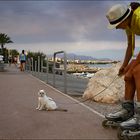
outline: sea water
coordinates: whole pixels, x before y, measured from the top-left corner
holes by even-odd
[[[112,66],[112,64],[85,64],[90,68],[107,68]]]

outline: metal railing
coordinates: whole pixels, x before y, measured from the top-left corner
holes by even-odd
[[[62,74],[64,77],[64,93],[67,93],[67,77],[66,72],[67,68],[66,64],[67,66],[67,62],[66,53],[63,51],[58,51],[60,52],[55,52],[54,55],[52,71],[53,73],[53,87],[56,87],[56,77],[55,79],[56,72],[60,71],[64,74]],[[37,77],[41,77],[42,73],[44,73],[44,70],[46,74],[46,78],[45,82],[48,83],[49,71],[49,64],[48,57],[45,58],[47,58],[46,62],[46,66],[43,65],[43,61],[40,57],[39,55],[38,57],[38,61],[36,61],[34,62],[33,58],[27,60],[26,67],[26,71],[30,72],[32,74]],[[59,54],[62,53],[64,54],[64,69],[58,68],[56,66],[56,55]]]
[[[64,93],[67,93],[67,77],[66,72],[67,74],[66,70],[67,72],[67,63],[66,52],[64,51],[57,51],[59,52],[55,52],[53,58],[53,84],[55,88],[55,84],[56,80],[55,79],[56,71],[59,71],[63,73],[64,77]],[[58,68],[56,68],[56,56],[57,54],[61,54],[62,52],[64,55],[64,69]]]
[[[53,61],[49,61],[47,56],[45,61],[43,61],[43,59],[39,57],[38,58],[37,60],[33,60],[33,58],[28,59],[26,65],[26,71],[30,73],[34,76],[38,78],[48,84],[52,86],[65,93],[65,94],[74,95],[79,95],[83,94],[83,93],[86,88],[87,82],[88,84],[88,79],[84,79],[79,77],[76,77],[70,74],[67,74],[67,59],[66,52],[64,51],[57,51],[59,52],[55,52],[53,56]],[[61,66],[63,67],[60,67],[60,66],[56,60],[57,53],[58,54],[60,54],[61,52],[64,56],[64,61],[62,61]],[[44,62],[44,66],[43,64]]]

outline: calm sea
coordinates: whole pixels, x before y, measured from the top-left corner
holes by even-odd
[[[112,66],[112,64],[85,64],[90,68],[95,68],[93,67],[98,68],[107,68]]]

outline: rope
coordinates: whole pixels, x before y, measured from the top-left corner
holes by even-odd
[[[119,78],[121,78],[117,75],[116,75],[107,87],[106,87],[98,93],[95,95],[94,95],[92,99],[93,99],[94,101],[94,98],[102,93],[104,92],[102,91],[104,91],[110,87],[114,82],[115,81]],[[58,102],[56,103],[65,104],[79,104],[85,102],[89,100],[92,100],[89,98],[85,99],[85,100],[74,103],[64,103],[60,102],[62,103]]]

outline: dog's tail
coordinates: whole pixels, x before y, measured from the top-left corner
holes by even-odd
[[[67,112],[69,110],[61,108],[56,108],[55,111],[62,111]]]

